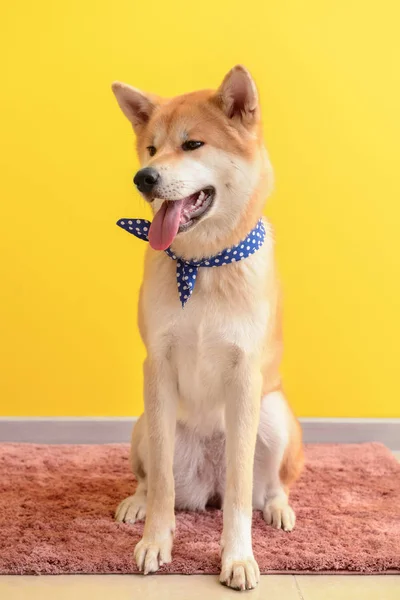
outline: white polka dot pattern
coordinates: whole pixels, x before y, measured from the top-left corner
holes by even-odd
[[[205,258],[198,261],[186,261],[176,256],[169,247],[165,250],[166,254],[172,259],[177,261],[177,270],[176,274],[178,294],[183,308],[191,295],[194,288],[199,267],[218,267],[242,260],[255,253],[262,245],[264,241],[266,232],[261,218],[254,228],[245,239],[235,246],[225,249],[214,256]],[[130,219],[122,219],[117,222],[118,226],[142,240],[148,241],[148,232],[150,225],[149,221],[142,219],[128,220]]]

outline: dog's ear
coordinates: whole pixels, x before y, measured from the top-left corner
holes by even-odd
[[[119,105],[122,111],[131,123],[136,133],[138,133],[148,122],[157,104],[157,97],[145,93],[124,83],[118,82],[114,82],[112,85],[112,90],[115,95]]]
[[[259,115],[259,106],[257,89],[253,79],[245,67],[237,65],[227,74],[217,92],[216,98],[217,102],[228,117],[232,119],[236,118],[241,120],[245,124],[251,124],[257,122]]]

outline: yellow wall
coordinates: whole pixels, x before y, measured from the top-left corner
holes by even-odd
[[[286,351],[283,369],[286,387],[297,413],[304,416],[343,416],[400,417],[398,362],[400,323],[400,99],[398,27],[400,12],[398,0],[371,2],[363,0],[259,0],[245,4],[242,0],[156,1],[102,0],[23,0],[5,3],[0,20],[1,70],[0,285],[1,339],[0,415],[132,415],[141,411],[141,365],[144,355],[136,327],[137,294],[142,274],[143,244],[122,233],[114,224],[120,216],[144,216],[146,210],[130,182],[136,166],[131,132],[109,89],[114,78],[166,95],[218,85],[225,72],[238,61],[247,65],[257,79],[262,97],[266,136],[277,175],[277,188],[266,211],[276,227],[278,257],[284,286]]]

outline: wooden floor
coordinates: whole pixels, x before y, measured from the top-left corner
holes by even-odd
[[[152,600],[209,600],[238,599],[241,594],[220,585],[216,576],[195,575],[191,576],[172,575],[158,576],[103,575],[93,576],[87,575],[67,576],[0,576],[0,599],[5,600],[135,600],[141,599]],[[291,575],[264,575],[255,591],[241,593],[246,597],[256,600],[400,600],[400,576],[396,575],[368,576],[310,575],[295,576]]]

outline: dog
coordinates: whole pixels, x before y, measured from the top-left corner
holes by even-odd
[[[301,430],[283,392],[279,368],[282,352],[281,295],[274,257],[274,242],[271,227],[261,214],[273,185],[273,172],[263,140],[258,90],[249,72],[239,64],[228,73],[217,91],[202,90],[165,100],[117,81],[111,86],[121,109],[134,128],[141,167],[133,179],[140,193],[151,205],[154,216],[148,232],[149,244],[139,302],[139,329],[147,350],[144,366],[144,412],[133,428],[130,463],[138,483],[135,494],[122,501],[116,511],[116,521],[131,523],[145,518],[143,537],[133,553],[139,570],[147,574],[170,562],[175,526],[174,509],[200,511],[211,505],[223,507],[223,530],[221,540],[221,583],[237,590],[253,589],[259,581],[259,569],[253,554],[251,532],[253,509],[261,510],[267,523],[288,533],[295,526],[295,514],[288,501],[289,488],[301,472],[303,461]],[[249,255],[250,231],[253,245]],[[186,295],[180,286],[186,282]]]

